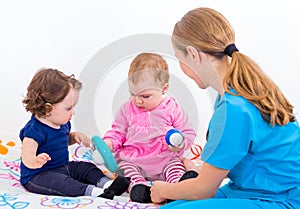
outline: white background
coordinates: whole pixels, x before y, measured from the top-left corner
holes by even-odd
[[[253,58],[262,68],[278,85],[286,96],[295,107],[295,112],[299,120],[300,103],[299,96],[300,78],[299,74],[300,54],[300,7],[296,0],[274,1],[251,0],[246,1],[234,0],[183,0],[153,0],[149,1],[141,0],[111,0],[107,1],[95,0],[54,0],[50,1],[38,0],[0,1],[0,103],[0,137],[8,133],[14,137],[18,135],[20,129],[29,118],[30,114],[25,111],[21,101],[26,92],[26,88],[35,72],[42,67],[50,67],[59,69],[68,74],[74,74],[78,77],[86,64],[100,49],[119,39],[136,34],[149,33],[171,34],[175,23],[188,11],[199,6],[211,7],[223,13],[231,23],[236,33],[236,44],[240,51]],[[200,109],[202,124],[200,136],[202,136],[210,116],[207,105],[202,105]],[[180,72],[178,65],[174,65],[171,70]],[[106,119],[103,124],[109,125],[110,121]]]

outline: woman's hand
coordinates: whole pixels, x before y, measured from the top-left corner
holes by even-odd
[[[199,174],[201,171],[202,167],[204,163],[201,159],[197,165],[196,165],[192,162],[193,161],[187,158],[183,158],[182,161],[187,171],[188,170],[193,170],[198,172]]]
[[[150,188],[151,194],[151,199],[153,202],[154,203],[161,203],[165,201],[167,199],[163,197],[161,193],[163,188],[165,188],[168,183],[167,183],[163,181],[155,181],[153,182],[152,183],[152,187]]]

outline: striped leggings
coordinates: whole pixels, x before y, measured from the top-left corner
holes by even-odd
[[[139,184],[144,184],[149,186],[150,185],[149,180],[163,180],[169,183],[174,183],[178,182],[181,177],[185,172],[185,168],[182,161],[179,159],[172,159],[164,168],[161,175],[150,178],[148,177],[144,177],[148,174],[135,164],[128,162],[124,162],[120,165],[119,169],[124,171],[124,176],[126,177],[130,177],[131,181],[129,187],[129,191],[134,185]]]

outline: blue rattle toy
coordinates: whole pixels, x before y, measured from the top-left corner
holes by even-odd
[[[180,146],[183,142],[184,138],[182,132],[177,129],[171,129],[166,133],[165,138],[167,144],[173,146],[173,147],[178,146]]]
[[[108,170],[109,170],[113,173],[117,172],[118,168],[118,165],[112,153],[104,141],[100,136],[94,136],[93,135],[92,140],[93,145],[95,148],[99,153],[102,158],[103,158],[104,164]]]

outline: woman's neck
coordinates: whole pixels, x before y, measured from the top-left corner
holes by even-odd
[[[224,95],[225,91],[223,85],[223,83],[224,77],[230,66],[230,64],[231,60],[226,58],[225,58],[220,61],[221,60],[215,60],[213,63],[215,68],[216,74],[215,78],[216,78],[212,86],[221,96]]]

